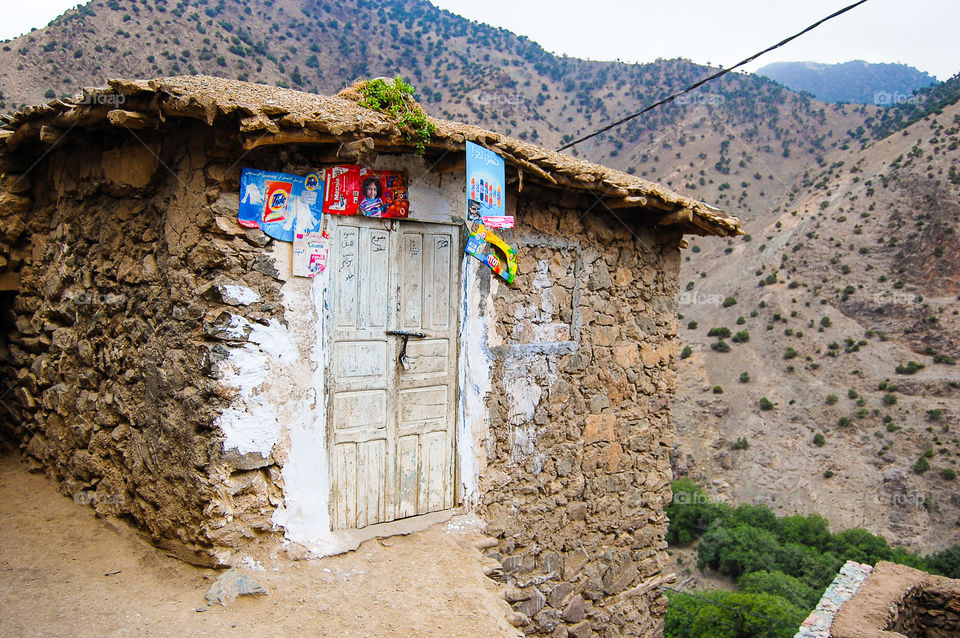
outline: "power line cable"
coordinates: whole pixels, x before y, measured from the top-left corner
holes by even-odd
[[[731,67],[719,71],[693,84],[682,90],[656,102],[639,111],[618,120],[592,133],[559,147],[557,151],[562,151],[592,138],[673,100],[748,63],[771,51],[781,47],[795,39],[811,31],[824,23],[841,15],[868,1],[860,0],[837,11],[809,26],[797,33],[739,62]]]

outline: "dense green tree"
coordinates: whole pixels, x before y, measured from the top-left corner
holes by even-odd
[[[807,614],[805,610],[778,596],[761,593],[737,593],[720,590],[699,593],[694,597],[679,593],[671,593],[665,623],[665,638],[792,638]]]
[[[760,570],[773,570],[777,568],[776,555],[780,545],[776,537],[772,532],[743,524],[733,527],[715,523],[703,536],[698,547],[698,569],[709,567],[734,578],[738,578],[742,574]]]
[[[821,551],[825,551],[831,537],[828,521],[822,516],[817,514],[806,516],[797,515],[780,518],[777,531],[778,537],[783,543],[797,543],[817,548]]]
[[[960,545],[955,545],[947,549],[929,556],[926,561],[931,569],[951,578],[960,578]]]
[[[738,582],[739,591],[745,593],[764,593],[778,596],[803,609],[813,609],[817,604],[821,596],[821,590],[814,588],[797,578],[779,571],[756,571],[742,576]]]
[[[701,536],[715,520],[724,517],[731,508],[725,504],[712,503],[706,493],[690,479],[682,478],[672,483],[673,495],[671,502],[666,509],[670,524],[667,535],[667,542],[673,544],[686,544]]]

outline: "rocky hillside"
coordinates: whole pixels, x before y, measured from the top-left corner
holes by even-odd
[[[797,92],[804,91],[826,102],[847,102],[887,106],[905,102],[912,98],[914,91],[936,83],[936,78],[909,65],[868,63],[861,59],[838,64],[823,64],[812,62],[778,62],[766,65],[758,70],[756,74],[772,79]]]
[[[918,550],[929,551],[955,543],[960,523],[960,495],[956,480],[960,451],[960,316],[960,104],[955,104],[899,133],[861,149],[831,152],[803,174],[769,215],[746,222],[747,235],[724,246],[710,241],[694,241],[682,269],[681,337],[690,348],[680,363],[681,393],[675,412],[680,442],[674,468],[704,481],[714,494],[734,502],[762,502],[784,513],[820,512],[837,528],[861,526]]]

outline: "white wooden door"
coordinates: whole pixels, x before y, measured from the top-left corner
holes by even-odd
[[[457,368],[458,282],[460,258],[459,233],[456,226],[341,216],[334,221],[331,287],[332,350],[329,389],[328,447],[331,451],[331,513],[334,529],[349,529],[450,508],[454,505],[454,460]],[[407,366],[400,364],[404,338],[395,332],[422,333],[428,336],[406,338]]]

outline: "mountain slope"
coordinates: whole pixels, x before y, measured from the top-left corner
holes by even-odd
[[[823,64],[812,62],[779,62],[766,65],[758,70],[756,74],[772,79],[797,92],[805,91],[821,100],[829,102],[847,102],[888,106],[908,101],[917,89],[927,87],[936,82],[936,78],[906,64],[869,63],[860,60],[836,64]]]
[[[785,512],[820,512],[837,528],[862,526],[916,549],[933,550],[955,543],[960,514],[960,497],[952,477],[959,471],[960,370],[954,363],[960,356],[960,253],[956,248],[960,221],[960,104],[955,104],[866,149],[833,153],[820,168],[806,172],[790,191],[787,205],[777,214],[746,224],[750,236],[722,249],[707,242],[684,263],[681,275],[691,288],[681,300],[681,336],[694,352],[680,363],[680,396],[674,412],[680,441],[675,468],[704,480],[715,494],[736,502],[761,502]],[[718,339],[706,336],[715,327],[749,331],[749,342],[730,344],[731,353],[711,349]],[[723,309],[718,303],[729,296],[737,303]],[[760,403],[765,396],[774,405],[765,411]],[[924,366],[911,374],[910,360]]]
[[[441,11],[424,0],[345,0],[337,3],[315,0],[125,0],[93,1],[60,17],[49,26],[6,43],[0,51],[0,84],[6,109],[74,93],[80,85],[102,84],[106,77],[203,73],[332,94],[359,77],[402,74],[416,85],[419,99],[431,114],[468,121],[553,148],[704,77],[712,70],[680,59],[633,65],[556,57],[525,38]],[[879,110],[827,105],[789,91],[766,79],[733,73],[709,86],[572,150],[574,154],[662,181],[674,188],[748,215],[760,214],[812,159],[844,141],[846,131],[860,126]]]

